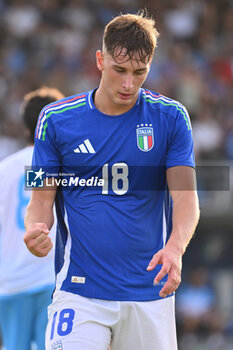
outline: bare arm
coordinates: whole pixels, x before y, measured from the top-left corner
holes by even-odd
[[[157,283],[168,273],[168,280],[160,292],[160,296],[165,297],[175,291],[178,287],[181,280],[182,258],[187,246],[195,231],[199,218],[199,208],[198,199],[196,191],[196,184],[195,171],[192,167],[179,166],[170,168],[167,171],[167,179],[169,190],[173,200],[173,226],[171,235],[165,247],[155,254],[149,264],[147,270],[152,271],[158,263],[163,265],[160,271],[155,278],[154,283]]]
[[[25,224],[26,232],[24,236],[24,241],[31,253],[39,257],[46,256],[52,248],[52,244],[51,239],[48,235],[54,221],[53,212],[53,206],[55,198],[56,192],[56,185],[48,190],[34,190],[32,193],[31,199],[27,208],[25,219]]]

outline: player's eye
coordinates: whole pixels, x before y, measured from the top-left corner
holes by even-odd
[[[115,68],[115,71],[119,73],[124,73],[124,70],[123,70],[119,68]]]
[[[138,75],[139,76],[144,74],[146,72],[144,71],[137,71],[136,70],[135,75]]]

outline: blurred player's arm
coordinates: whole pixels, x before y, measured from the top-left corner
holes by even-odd
[[[25,220],[25,226],[26,232],[24,236],[24,241],[28,248],[30,252],[36,256],[41,257],[46,256],[53,247],[51,239],[48,235],[50,230],[53,225],[54,221],[53,208],[54,203],[57,189],[55,185],[49,187],[49,190],[33,190],[31,198],[26,211]]]
[[[182,257],[195,231],[199,218],[199,207],[198,198],[196,190],[196,180],[195,169],[184,166],[178,166],[167,169],[167,181],[170,193],[173,200],[173,207],[172,230],[171,235],[165,247],[155,254],[149,264],[147,269],[151,272],[157,264],[162,264],[162,268],[155,278],[154,283],[160,282],[163,277],[168,274],[168,280],[160,292],[160,296],[165,297],[175,291],[179,286],[181,279]]]

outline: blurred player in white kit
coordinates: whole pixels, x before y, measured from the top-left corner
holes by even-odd
[[[25,133],[28,143],[27,147],[9,156],[0,162],[0,253],[0,331],[2,338],[4,349],[9,350],[30,350],[32,342],[36,344],[38,350],[45,350],[45,330],[47,322],[47,307],[51,301],[51,297],[54,286],[55,279],[54,268],[54,252],[53,250],[43,259],[33,256],[27,249],[23,241],[24,227],[24,216],[25,210],[30,198],[31,190],[25,191],[25,167],[31,164],[33,150],[34,136],[34,132],[39,113],[44,106],[57,100],[64,97],[62,93],[56,89],[44,87],[25,95],[23,105],[22,115],[25,128]],[[53,225],[52,238],[54,235],[54,227]]]

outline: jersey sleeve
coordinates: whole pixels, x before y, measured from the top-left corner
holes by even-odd
[[[191,124],[187,110],[181,105],[176,110],[171,117],[168,129],[168,147],[166,157],[166,168],[177,166],[186,166],[195,167],[195,160],[193,148],[193,144],[192,129]]]
[[[61,159],[57,142],[57,138],[55,129],[54,125],[52,121],[52,115],[44,121],[44,125],[41,124],[43,119],[43,109],[38,119],[38,123],[37,127],[35,131],[35,140],[33,156],[32,161],[32,167],[38,168],[39,166],[44,171],[50,173],[58,173],[61,165]],[[43,132],[39,132],[42,128]]]

